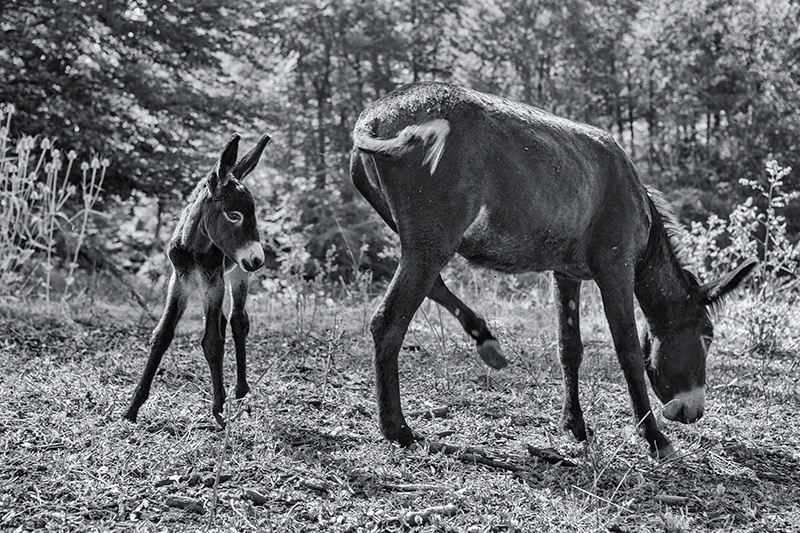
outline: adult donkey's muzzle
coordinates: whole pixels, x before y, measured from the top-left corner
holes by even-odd
[[[665,404],[662,411],[665,418],[686,424],[695,422],[703,416],[705,401],[705,392],[704,387],[699,387],[691,391],[679,394],[674,398]]]

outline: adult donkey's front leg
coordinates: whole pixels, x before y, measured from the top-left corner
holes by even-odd
[[[221,267],[216,269],[201,270],[200,274],[205,323],[205,330],[202,342],[202,348],[210,370],[213,391],[212,414],[221,427],[225,428],[225,422],[222,416],[223,408],[226,395],[224,390],[223,371],[225,318],[222,309],[224,294],[224,286],[223,271]]]
[[[250,390],[246,377],[246,341],[250,328],[250,322],[246,307],[249,285],[249,274],[237,266],[228,274],[228,281],[230,285],[231,303],[231,310],[229,318],[236,354],[237,379],[234,398],[239,399],[244,397]]]
[[[192,283],[187,281],[192,273],[174,268],[170,279],[168,293],[165,307],[159,322],[151,335],[149,356],[142,376],[135,390],[130,404],[123,417],[133,422],[137,419],[139,409],[149,396],[151,385],[163,355],[173,340],[176,327],[185,310]]]
[[[559,340],[558,345],[563,377],[563,407],[561,421],[561,428],[572,433],[580,441],[586,440],[587,434],[584,418],[579,401],[579,370],[582,360],[583,348],[580,331],[579,312],[579,304],[581,281],[571,279],[554,273],[556,300],[558,311]]]
[[[638,337],[634,314],[633,287],[633,272],[627,272],[622,268],[610,275],[594,277],[600,290],[604,308],[621,368],[625,377],[634,413],[634,420],[640,432],[649,443],[651,456],[658,458],[666,458],[674,455],[675,451],[669,440],[660,430],[652,412],[645,380],[644,355]]]

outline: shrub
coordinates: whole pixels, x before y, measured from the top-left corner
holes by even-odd
[[[782,212],[792,201],[800,197],[800,192],[783,190],[784,179],[792,170],[788,167],[782,167],[775,161],[768,161],[766,165],[765,181],[742,179],[739,183],[753,193],[735,208],[726,220],[714,215],[710,216],[705,224],[694,222],[684,244],[688,255],[699,268],[700,278],[705,281],[718,277],[750,257],[758,257],[760,262],[750,281],[753,297],[742,317],[748,339],[748,350],[766,355],[782,350],[783,340],[790,338],[792,306],[799,285],[800,245],[792,242],[788,233],[786,220]]]
[[[47,302],[51,299],[52,275],[56,262],[56,243],[59,236],[71,243],[67,248],[65,286],[62,297],[66,297],[74,283],[78,257],[102,186],[108,161],[95,158],[89,163],[85,162],[80,165],[81,177],[80,189],[69,182],[77,155],[73,150],[64,155],[49,138],[24,136],[14,143],[10,136],[14,105],[0,106],[0,214],[0,294],[28,294],[42,286]],[[44,272],[44,280],[39,279],[38,267],[40,263]]]

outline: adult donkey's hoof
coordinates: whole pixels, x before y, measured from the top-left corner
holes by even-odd
[[[404,424],[381,424],[381,431],[385,438],[390,441],[399,443],[402,447],[408,447],[420,440],[425,440],[410,429],[407,424],[403,423]]]
[[[477,345],[477,352],[485,363],[493,369],[500,369],[504,368],[508,365],[508,361],[503,355],[499,342],[495,339],[488,339]]]
[[[655,459],[662,460],[667,460],[674,459],[678,457],[678,453],[677,452],[671,443],[667,442],[666,443],[662,443],[657,447],[651,445],[650,452],[651,457]]]

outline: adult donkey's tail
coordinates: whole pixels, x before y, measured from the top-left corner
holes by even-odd
[[[400,130],[395,138],[383,139],[372,137],[368,132],[363,130],[354,132],[354,141],[355,147],[364,152],[378,156],[393,158],[398,158],[404,156],[414,149],[417,143],[421,142],[425,150],[423,165],[430,164],[431,175],[434,173],[444,151],[446,139],[450,131],[449,123],[444,119],[439,118],[420,125],[412,125]]]

